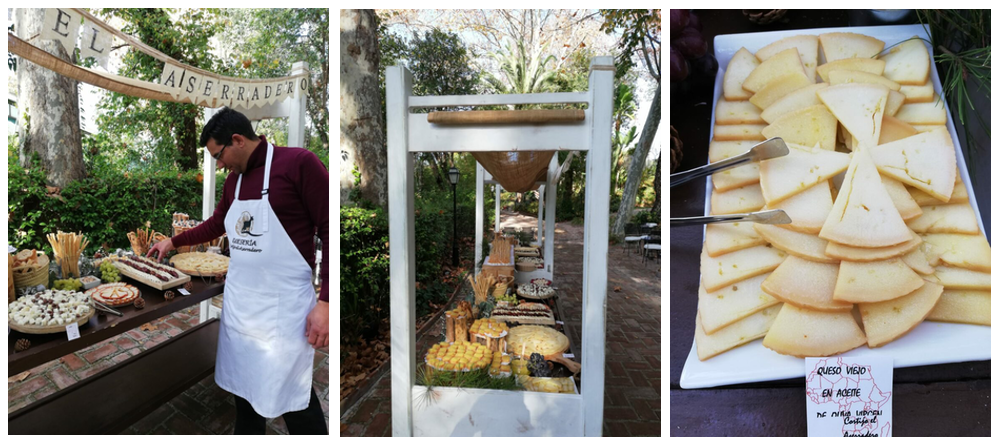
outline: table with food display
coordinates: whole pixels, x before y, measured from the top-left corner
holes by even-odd
[[[127,234],[132,247],[111,252],[99,250],[86,257],[84,250],[92,243],[81,233],[60,231],[47,235],[49,248],[14,248],[9,255],[8,310],[8,375],[12,376],[94,345],[158,319],[221,295],[229,258],[219,254],[190,251],[188,247],[161,262],[145,256],[151,246],[166,236],[147,227]],[[207,319],[198,325],[156,346],[16,411],[8,417],[11,433],[94,432],[112,432],[119,430],[142,415],[126,412],[153,406],[202,379],[213,371],[218,328],[218,319]],[[98,400],[105,405],[87,407],[94,412],[57,428],[47,424],[56,413],[73,411],[73,407],[89,400]],[[111,384],[120,389],[123,383],[133,383],[138,388],[109,400],[106,387]]]

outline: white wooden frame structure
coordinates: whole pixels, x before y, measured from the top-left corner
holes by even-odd
[[[614,65],[612,57],[603,56],[592,59],[588,92],[529,94],[452,96],[412,96],[412,74],[398,65],[386,70],[390,260],[392,429],[394,436],[449,435],[601,436],[604,399],[605,323],[609,213],[611,132]],[[580,395],[448,388],[429,388],[415,385],[417,360],[415,326],[415,258],[413,154],[419,152],[527,151],[552,149],[588,151],[586,184],[582,300],[582,385]],[[441,126],[427,123],[427,114],[410,112],[411,108],[524,104],[560,104],[585,103],[589,105],[583,122],[539,125],[487,125]],[[555,188],[546,188],[546,201],[554,210]],[[551,260],[551,238],[545,245],[546,257]],[[477,214],[477,228],[482,229],[482,214]],[[481,197],[482,184],[477,182],[477,197]],[[546,233],[551,233],[555,225],[547,225]],[[552,179],[554,169],[550,166],[548,180]]]

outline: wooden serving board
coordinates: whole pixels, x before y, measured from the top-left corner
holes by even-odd
[[[180,276],[179,278],[168,282],[153,282],[146,278],[134,273],[129,269],[116,264],[116,266],[122,276],[126,276],[138,282],[149,286],[159,290],[165,290],[180,286],[191,280],[190,275],[185,274]]]
[[[66,330],[65,326],[70,324],[58,326],[45,326],[19,325],[9,318],[8,321],[11,329],[27,334],[51,334],[65,332]],[[96,311],[92,306],[86,315],[76,320],[75,323],[81,326],[87,322],[93,316]]]

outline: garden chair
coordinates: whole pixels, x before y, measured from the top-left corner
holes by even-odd
[[[643,262],[644,266],[654,251],[658,260],[660,259],[661,249],[661,240],[658,232],[654,235],[649,235],[649,239],[644,241],[644,243],[642,246]]]
[[[625,236],[623,242],[623,251],[626,251],[630,245],[635,244],[637,248],[637,253],[640,248],[641,242],[644,237],[641,232],[638,224],[625,224]]]

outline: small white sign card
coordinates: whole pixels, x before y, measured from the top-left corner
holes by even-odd
[[[75,322],[65,327],[66,328],[68,340],[71,341],[80,338],[79,325]]]
[[[805,358],[808,437],[891,437],[893,369],[893,359],[885,357],[833,357],[829,358]]]

